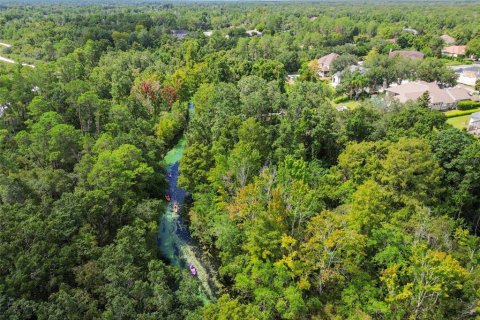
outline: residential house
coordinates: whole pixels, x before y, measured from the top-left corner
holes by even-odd
[[[345,70],[337,72],[332,76],[332,86],[334,87],[338,86],[341,82],[344,75],[347,71],[352,72],[359,72],[360,74],[364,74],[367,70],[366,68],[359,65],[353,65],[351,66]]]
[[[467,65],[455,66],[449,67],[458,75],[457,82],[457,83],[466,85],[471,87],[475,87],[476,81],[480,79],[480,64],[474,64],[472,65]]]
[[[301,75],[297,74],[288,74],[286,78],[286,82],[289,84],[294,84],[295,80]]]
[[[436,110],[444,110],[453,109],[459,101],[471,100],[471,97],[466,89],[458,87],[448,88],[441,89],[437,84],[433,82],[416,81],[394,86],[391,86],[385,90],[387,95],[396,99],[400,102],[404,103],[408,101],[415,101],[421,97],[426,92],[428,92],[430,97],[430,101],[429,108]]]
[[[405,58],[414,59],[422,59],[424,58],[424,54],[422,52],[410,50],[398,50],[394,51],[390,51],[389,53],[389,57],[394,58],[392,57],[400,56]]]
[[[332,63],[340,56],[336,53],[331,53],[318,59],[314,61],[314,68],[315,68],[318,75],[323,78],[326,78],[330,76],[330,70]]]
[[[442,55],[449,57],[461,57],[465,56],[466,52],[466,46],[464,45],[462,46],[449,46],[442,49]]]
[[[213,33],[213,31],[205,31],[203,32],[204,36],[209,37],[211,37]]]
[[[480,135],[480,112],[476,112],[471,114],[470,119],[468,126],[468,132],[469,132],[476,135]]]
[[[450,45],[451,45],[455,44],[456,40],[456,39],[446,34],[444,34],[439,37],[442,39],[445,44]]]
[[[10,103],[7,103],[3,105],[0,105],[0,117],[2,117],[5,112],[11,105]]]
[[[256,29],[252,29],[254,30],[248,30],[247,29],[246,34],[251,37],[255,36],[260,37],[264,34]]]
[[[173,36],[174,37],[180,40],[184,39],[187,35],[189,33],[185,30],[172,30],[171,32]]]

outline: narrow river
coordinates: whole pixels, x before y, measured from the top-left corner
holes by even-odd
[[[165,156],[164,161],[167,171],[168,193],[171,198],[160,219],[158,238],[158,245],[161,252],[165,259],[171,264],[183,269],[188,270],[188,264],[192,263],[197,270],[197,276],[201,286],[196,294],[205,302],[215,298],[214,279],[210,274],[208,267],[204,263],[199,255],[200,250],[195,246],[192,240],[186,224],[181,216],[173,210],[174,203],[178,204],[179,210],[176,210],[182,213],[186,192],[177,186],[179,171],[179,161],[182,157],[185,146],[185,139],[182,137],[174,148],[171,149]]]

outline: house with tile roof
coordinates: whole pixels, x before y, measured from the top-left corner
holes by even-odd
[[[465,56],[466,52],[466,46],[464,45],[462,46],[449,46],[442,49],[442,55],[449,57],[460,57]]]
[[[471,96],[466,89],[458,87],[446,88],[441,89],[435,82],[416,81],[390,87],[385,90],[388,96],[392,97],[400,102],[404,103],[408,101],[416,101],[426,92],[428,92],[430,97],[430,101],[429,108],[436,110],[444,110],[453,109],[459,101],[471,100]]]
[[[331,76],[330,75],[330,71],[332,63],[340,56],[336,53],[331,53],[318,59],[313,61],[314,62],[313,66],[319,76],[323,78]]]

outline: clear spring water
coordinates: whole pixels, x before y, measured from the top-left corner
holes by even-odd
[[[198,274],[197,276],[200,283],[198,291],[196,295],[200,296],[204,302],[215,297],[209,280],[211,280],[207,268],[202,264],[201,260],[196,254],[197,250],[192,242],[188,228],[179,214],[173,211],[173,204],[178,203],[181,212],[184,201],[186,195],[185,191],[178,187],[179,161],[182,157],[185,146],[185,141],[182,137],[175,147],[170,150],[166,155],[164,159],[164,163],[167,170],[166,178],[168,183],[168,192],[171,198],[170,202],[166,205],[160,220],[157,242],[160,250],[162,254],[169,263],[183,269],[188,272],[188,264],[191,263],[196,267]]]

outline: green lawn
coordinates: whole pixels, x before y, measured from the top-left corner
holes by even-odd
[[[449,118],[447,121],[447,122],[456,128],[461,129],[466,128],[470,119],[470,115],[466,115],[457,117]]]
[[[350,100],[347,101],[338,103],[335,104],[335,107],[344,106],[351,110],[356,108],[360,105],[360,101]]]

